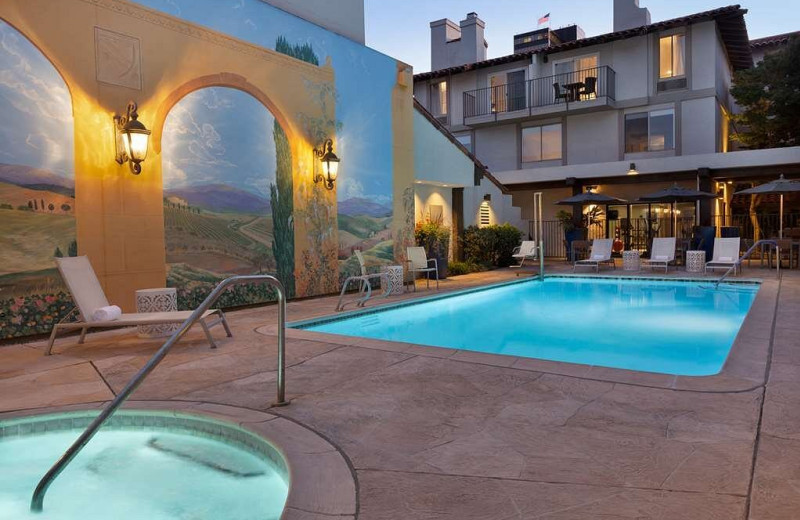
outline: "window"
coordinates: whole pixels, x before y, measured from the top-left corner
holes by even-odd
[[[661,37],[659,41],[659,77],[663,79],[685,76],[685,35],[681,34],[672,35]]]
[[[561,159],[562,155],[562,128],[560,123],[551,125],[532,127],[527,127],[522,129],[522,162],[525,163]]]
[[[625,118],[625,153],[631,153],[669,150],[674,149],[674,113],[671,109],[641,113],[627,114]]]
[[[440,82],[432,85],[432,109],[433,115],[437,117],[448,115],[448,101],[447,82]]]
[[[456,140],[462,144],[468,151],[473,152],[472,143],[472,138],[471,134],[466,134],[460,135],[455,136]]]

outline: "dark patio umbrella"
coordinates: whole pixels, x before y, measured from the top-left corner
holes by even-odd
[[[715,199],[717,195],[706,192],[684,188],[676,183],[672,186],[647,195],[642,196],[637,200],[640,202],[655,203],[670,203],[672,206],[673,222],[673,235],[675,232],[677,216],[675,210],[674,205],[679,202],[695,202],[706,199]]]
[[[780,194],[780,225],[779,238],[783,238],[783,220],[784,198],[784,193],[800,192],[800,182],[786,179],[781,175],[779,179],[751,188],[736,192],[736,194],[766,194],[775,193]]]
[[[585,192],[557,202],[558,205],[590,205],[627,204],[627,201],[617,198],[602,194],[590,192]]]

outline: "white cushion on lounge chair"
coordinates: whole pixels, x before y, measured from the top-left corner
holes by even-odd
[[[732,262],[734,258],[730,257],[719,257],[718,261],[723,262]]]
[[[602,260],[606,257],[604,255],[600,254],[595,254],[591,256],[592,260]]]
[[[659,261],[665,261],[669,260],[669,256],[665,255],[657,255],[652,259]]]

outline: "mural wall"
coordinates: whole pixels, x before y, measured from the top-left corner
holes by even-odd
[[[342,168],[337,186],[338,254],[341,276],[358,268],[353,253],[355,249],[362,249],[369,264],[377,265],[394,262],[392,227],[393,210],[392,133],[392,106],[391,93],[396,81],[396,60],[272,7],[259,0],[135,0],[141,4],[256,44],[314,63],[323,63],[330,58],[335,72],[335,93],[320,93],[320,97],[330,94],[335,103],[336,120],[332,126],[337,138],[337,153],[342,159]],[[320,142],[332,132],[312,128],[309,132]]]
[[[195,308],[215,284],[229,275],[279,272],[278,259],[282,260],[281,277],[287,285],[292,286],[294,240],[291,232],[291,154],[285,134],[268,109],[247,93],[230,88],[212,87],[191,92],[172,108],[165,122],[162,140],[166,258],[168,265],[167,285],[179,289],[180,307]],[[267,286],[240,286],[225,296],[223,307],[256,303],[273,298]],[[282,240],[275,240],[276,220],[282,222],[284,230]],[[279,190],[278,175],[286,188]],[[288,208],[281,207],[282,201],[288,201]]]
[[[73,158],[73,125],[71,100],[67,86],[52,64],[21,34],[4,22],[0,20],[0,109],[4,122],[0,127],[0,255],[0,338],[47,332],[72,307],[54,264],[53,257],[77,255]]]
[[[136,289],[169,286],[178,288],[180,308],[194,308],[219,280],[234,274],[269,273],[279,277],[293,298],[336,292],[343,277],[359,269],[353,251],[362,249],[371,268],[398,262],[414,224],[406,194],[413,180],[411,71],[391,58],[257,0],[61,0],[64,10],[49,10],[50,0],[3,0],[0,9],[0,53],[0,111],[7,123],[0,130],[0,319],[3,338],[46,332],[73,307],[55,268],[53,257],[87,254],[110,301],[131,313]],[[139,104],[139,119],[152,130],[150,151],[139,176],[114,161],[113,117],[130,98]],[[321,164],[311,151],[330,137],[342,162],[334,192],[311,180]],[[274,300],[272,290],[260,286],[240,286],[224,296],[223,308]]]

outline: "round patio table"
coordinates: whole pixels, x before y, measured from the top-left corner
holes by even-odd
[[[705,260],[706,254],[704,250],[690,250],[686,252],[686,271],[693,273],[699,273],[704,271],[705,267]]]
[[[622,256],[623,258],[623,271],[640,271],[640,252],[637,250],[628,250],[623,252]]]
[[[177,311],[177,295],[176,288],[152,288],[135,291],[137,312],[141,313]],[[182,326],[179,322],[175,324],[141,325],[138,326],[138,336],[141,338],[156,338],[170,336]]]

